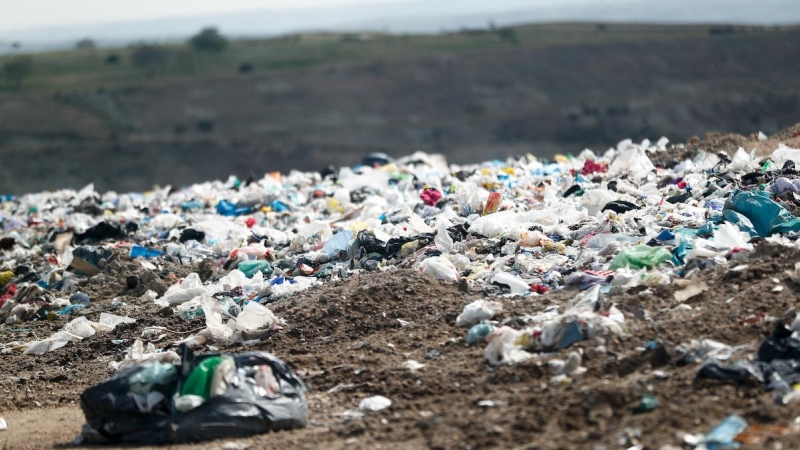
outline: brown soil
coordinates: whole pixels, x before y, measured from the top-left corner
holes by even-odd
[[[661,167],[672,167],[687,159],[692,159],[701,151],[716,153],[723,152],[731,158],[740,147],[749,152],[756,149],[756,155],[762,157],[771,155],[781,143],[793,148],[800,148],[800,123],[771,136],[762,141],[758,140],[757,135],[744,136],[739,134],[711,132],[706,134],[705,139],[694,136],[689,139],[683,148],[672,148],[664,152],[656,152],[648,155],[655,165]]]
[[[269,351],[284,359],[310,383],[310,423],[308,428],[232,441],[242,448],[492,448],[524,447],[542,449],[627,448],[639,442],[655,450],[664,444],[682,445],[678,433],[704,433],[730,413],[738,413],[751,423],[789,425],[800,412],[800,403],[779,407],[761,386],[740,386],[714,381],[694,382],[697,366],[678,365],[673,348],[691,339],[710,338],[730,344],[757,344],[771,331],[770,319],[746,320],[761,312],[768,318],[792,320],[799,290],[785,272],[800,258],[800,251],[764,244],[735,264],[749,264],[747,270],[710,269],[701,274],[711,289],[688,301],[692,310],[675,309],[674,286],[612,296],[612,300],[626,313],[626,337],[606,343],[607,351],[597,351],[597,342],[587,340],[575,346],[584,350],[587,372],[568,384],[551,384],[545,356],[512,366],[490,367],[483,360],[483,346],[469,347],[463,342],[467,330],[455,327],[455,318],[466,304],[481,296],[409,271],[363,275],[314,289],[270,306],[288,324],[285,329],[253,347]],[[9,430],[0,433],[0,449],[31,449],[70,445],[83,423],[77,399],[82,390],[109,377],[107,367],[146,326],[161,325],[178,332],[202,327],[202,320],[187,322],[122,294],[128,305],[112,311],[138,319],[136,324],[121,326],[110,334],[100,334],[42,356],[4,355],[0,359],[0,415],[8,420]],[[502,299],[505,319],[566,303],[576,292],[567,290],[532,298]],[[0,342],[42,337],[60,328],[70,317],[0,328]],[[86,287],[97,299],[85,313],[94,320],[120,290],[130,264],[122,264],[120,272],[107,274],[103,295]],[[346,411],[356,409],[361,398],[382,394],[395,402],[389,409],[358,419],[348,418]],[[631,413],[643,394],[650,391],[662,402],[656,410],[642,414]],[[667,354],[642,350],[649,340],[664,342]],[[412,374],[402,364],[411,358],[426,365]],[[225,441],[176,448],[221,448]],[[774,277],[786,288],[773,294]],[[790,449],[797,437],[779,438]],[[110,339],[124,339],[126,344],[116,345]],[[242,351],[234,346],[222,351]]]

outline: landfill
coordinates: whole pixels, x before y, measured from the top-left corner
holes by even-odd
[[[711,138],[700,145],[625,140],[604,152],[587,151],[548,159],[527,155],[475,164],[448,165],[442,156],[418,152],[400,159],[373,153],[357,166],[219,181],[133,193],[97,192],[91,184],[83,188],[4,197],[0,206],[0,321],[1,384],[7,396],[1,410],[82,406],[86,422],[79,441],[157,444],[243,437],[278,430],[263,439],[310,439],[315,427],[330,440],[368,447],[379,441],[446,447],[537,443],[536,448],[726,448],[792,441],[800,431],[800,320],[796,301],[800,286],[800,133],[793,129],[767,140],[756,137],[734,148]],[[245,398],[254,405],[251,419],[225,407]],[[203,372],[207,386],[186,390]]]

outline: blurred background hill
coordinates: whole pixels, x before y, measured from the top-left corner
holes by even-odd
[[[141,190],[156,184],[180,185],[211,179],[294,169],[317,170],[329,165],[354,165],[368,152],[380,151],[399,156],[418,150],[445,153],[451,162],[474,162],[529,152],[543,157],[590,148],[603,151],[624,137],[656,139],[664,135],[677,142],[710,130],[748,134],[759,131],[770,133],[800,121],[800,26],[800,7],[794,2],[709,2],[693,9],[683,2],[567,2],[560,7],[524,8],[525,2],[506,1],[504,9],[487,12],[484,2],[463,1],[460,8],[448,0],[429,8],[400,8],[394,3],[311,8],[295,11],[236,11],[216,15],[190,14],[185,18],[146,18],[128,22],[41,26],[0,31],[0,163],[0,193],[19,193],[95,183],[98,189]]]

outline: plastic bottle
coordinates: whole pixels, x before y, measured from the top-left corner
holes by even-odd
[[[210,396],[210,390],[215,369],[222,363],[223,357],[219,356],[212,356],[201,361],[192,371],[187,378],[181,390],[181,396],[192,395],[201,397],[206,401]]]

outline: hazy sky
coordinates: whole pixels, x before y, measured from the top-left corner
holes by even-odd
[[[26,51],[37,51],[53,45],[67,46],[79,39],[91,37],[101,45],[119,45],[140,40],[162,41],[184,39],[205,26],[216,26],[229,36],[265,36],[297,32],[365,30],[400,33],[432,33],[469,27],[484,27],[490,20],[499,25],[569,20],[665,23],[751,23],[755,24],[800,23],[800,0],[0,0],[0,52],[16,51],[9,44],[20,40]]]
[[[188,13],[199,16],[221,13],[231,13],[263,9],[282,10],[326,6],[342,6],[364,4],[410,3],[414,0],[0,0],[0,30],[28,29],[49,26],[62,26],[109,22],[128,22],[151,19],[184,16]]]

